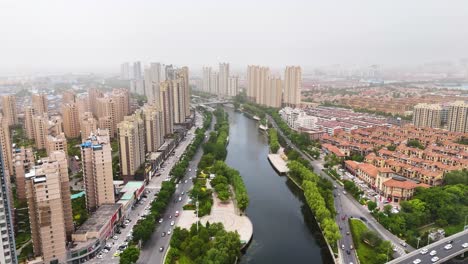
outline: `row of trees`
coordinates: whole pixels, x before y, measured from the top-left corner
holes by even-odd
[[[211,173],[217,174],[217,177],[221,175],[225,177],[230,185],[233,187],[238,208],[244,211],[247,207],[249,203],[249,199],[246,187],[240,174],[238,171],[228,166],[225,162],[221,161],[216,161],[214,165],[213,165],[211,169]]]
[[[378,234],[368,229],[366,225],[362,221],[355,219],[350,218],[349,221],[350,226],[354,244],[357,251],[357,254],[361,263],[366,264],[376,264],[385,263],[392,258],[388,254],[392,252],[392,246],[390,242],[382,240],[378,235]]]
[[[205,135],[205,130],[203,129],[197,129],[195,132],[195,137],[193,142],[187,148],[182,158],[175,164],[170,173],[177,181],[181,179],[185,174],[190,162],[196,153],[196,152],[202,143],[204,139]]]
[[[144,244],[150,239],[153,232],[157,224],[157,220],[161,217],[170,201],[173,194],[175,190],[175,183],[171,180],[162,183],[161,189],[156,199],[151,203],[150,214],[145,218],[137,222],[133,229],[133,240],[136,244],[139,240]]]
[[[277,153],[280,147],[280,145],[278,139],[278,135],[276,129],[272,128],[271,127],[268,131],[269,139],[270,151],[273,153]]]
[[[336,214],[334,206],[334,198],[332,192],[333,187],[331,182],[318,176],[299,162],[295,161],[289,161],[288,166],[290,175],[297,179],[301,179],[302,188],[308,205],[314,213],[315,216],[323,231],[324,237],[331,245],[336,245],[336,243],[341,237],[339,229],[334,219],[335,214]]]
[[[192,263],[199,264],[206,264],[204,263],[214,264],[235,263],[241,253],[240,251],[241,245],[239,234],[236,232],[227,232],[221,223],[210,224],[209,221],[205,226],[193,224],[189,230],[176,227],[172,236],[170,243],[171,248],[166,257],[166,264],[187,263],[179,260],[183,257],[186,258]]]

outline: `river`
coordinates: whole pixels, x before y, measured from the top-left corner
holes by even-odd
[[[301,191],[287,177],[278,175],[268,162],[267,157],[269,149],[266,136],[260,133],[256,122],[231,109],[226,108],[229,114],[230,134],[226,163],[240,172],[244,180],[250,198],[250,202],[246,212],[253,224],[254,231],[253,240],[241,260],[241,264],[272,264],[295,263],[334,263],[316,223],[307,205]]]

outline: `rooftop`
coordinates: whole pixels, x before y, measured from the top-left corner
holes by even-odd
[[[98,208],[96,212],[93,213],[83,225],[76,230],[75,234],[85,234],[88,232],[99,232],[103,227],[119,209],[121,206],[121,204],[103,204]]]

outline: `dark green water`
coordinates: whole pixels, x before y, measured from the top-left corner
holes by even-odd
[[[246,212],[253,224],[254,232],[253,240],[246,253],[241,260],[241,264],[248,264],[319,263],[334,263],[326,247],[320,232],[310,211],[306,204],[302,193],[287,177],[278,175],[267,161],[268,145],[266,136],[260,133],[255,121],[247,118],[242,113],[238,113],[228,109],[230,124],[230,138],[226,163],[240,172],[247,187],[250,199],[250,203]]]

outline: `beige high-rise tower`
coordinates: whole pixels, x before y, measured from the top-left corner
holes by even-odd
[[[34,139],[35,135],[34,129],[34,125],[33,118],[35,114],[34,109],[30,106],[26,106],[24,110],[24,116],[25,122],[24,126],[26,135],[28,139]]]
[[[38,115],[33,117],[33,127],[35,144],[37,149],[45,149],[47,144],[48,129],[49,123],[48,125],[49,122],[47,114],[42,114],[44,115]]]
[[[137,111],[134,115],[125,117],[125,120],[118,124],[119,153],[121,173],[124,180],[126,182],[130,180],[134,180],[136,172],[145,161],[145,135],[144,124],[141,112]]]
[[[143,113],[145,125],[145,133],[146,137],[145,144],[147,152],[156,152],[161,146],[164,142],[164,123],[163,114],[157,106],[148,104],[143,107]]]
[[[229,63],[219,63],[219,95],[224,96],[228,95],[228,81],[230,72],[229,69]]]
[[[468,103],[466,103],[462,101],[456,101],[449,106],[448,121],[448,130],[451,131],[455,132],[468,133]]]
[[[284,83],[284,90],[283,103],[288,106],[297,107],[299,106],[301,102],[302,80],[302,72],[301,67],[297,66],[287,66],[285,70]]]
[[[258,104],[265,105],[266,99],[266,91],[270,74],[270,71],[268,67],[264,67],[252,65],[249,65],[247,72],[247,95],[249,100]]]
[[[99,118],[97,111],[97,102],[98,98],[100,98],[104,97],[103,93],[99,90],[95,88],[91,88],[89,89],[88,90],[88,95],[89,105],[88,103],[91,113],[92,111],[93,115]]]
[[[76,101],[76,95],[74,91],[70,90],[67,90],[62,93],[62,103],[66,104],[69,103],[75,103]]]
[[[68,167],[65,153],[61,152],[55,152],[48,158],[43,159],[43,163],[33,168],[26,176],[26,189],[34,254],[36,256],[41,256],[44,263],[65,263],[67,258],[66,249],[66,241],[70,240],[73,227],[69,184],[68,179]]]
[[[18,124],[18,120],[16,104],[16,97],[13,95],[6,95],[2,96],[2,102],[3,114],[5,119],[8,123],[10,126]]]
[[[267,99],[265,103],[266,106],[270,107],[279,108],[281,107],[282,91],[282,82],[280,78],[278,77],[270,77],[267,84],[267,88],[265,94],[265,95]]]
[[[173,123],[178,124],[185,122],[185,93],[183,79],[177,79],[173,81],[172,82],[173,90],[173,94],[174,109],[173,107],[174,118]]]
[[[86,203],[88,211],[94,212],[101,204],[110,203],[115,203],[113,184],[112,159],[112,152],[108,130],[99,130],[93,131],[88,138],[84,140],[81,146],[82,162],[84,184],[86,192]]]
[[[179,80],[180,78],[180,82],[182,86],[183,96],[183,101],[185,116],[185,118],[190,117],[190,103],[191,91],[189,83],[189,71],[188,67],[185,66],[177,70],[176,75]]]
[[[155,103],[159,102],[159,87],[161,80],[162,82],[161,69],[161,64],[159,63],[151,63],[149,68],[145,69],[144,72],[144,79],[145,93],[147,97],[148,102],[151,103]]]
[[[62,105],[63,127],[64,132],[66,137],[69,138],[78,138],[80,135],[80,130],[79,113],[77,105],[74,103],[66,103]]]
[[[173,82],[169,80],[161,83],[160,88],[160,102],[159,106],[160,106],[163,114],[164,124],[164,135],[168,135],[173,133],[174,111],[174,91]]]
[[[65,151],[63,152],[67,153],[67,140],[64,133],[61,133],[55,136],[49,135],[47,137],[47,143],[46,150],[48,155],[51,155],[52,152],[57,151]]]
[[[15,264],[17,263],[17,259],[14,232],[14,220],[13,222],[14,214],[14,202],[12,194],[10,182],[10,178],[8,174],[3,168],[6,167],[3,163],[4,162],[2,157],[0,157],[0,203],[1,207],[0,214],[0,230],[2,235],[2,239],[0,241],[0,263],[10,263]]]
[[[422,127],[441,128],[442,108],[439,104],[427,104],[423,103],[415,106],[413,113],[413,124],[417,127]]]
[[[82,139],[88,138],[90,134],[96,130],[97,130],[98,126],[97,120],[94,118],[91,112],[84,112],[82,115],[80,125],[81,131],[81,135]]]
[[[40,115],[41,115],[48,112],[48,104],[47,95],[45,94],[39,93],[41,94],[33,94],[32,97],[32,107],[34,108],[35,112],[35,114]]]
[[[35,160],[32,148],[26,148],[22,147],[13,151],[13,166],[15,178],[16,188],[16,193],[19,200],[24,201],[26,200],[25,176],[31,169],[35,165]]]
[[[7,123],[4,118],[0,116],[0,148],[3,161],[5,168],[5,170],[7,170],[6,174],[11,175],[9,176],[13,175],[12,148],[12,146],[9,127],[8,121]]]

